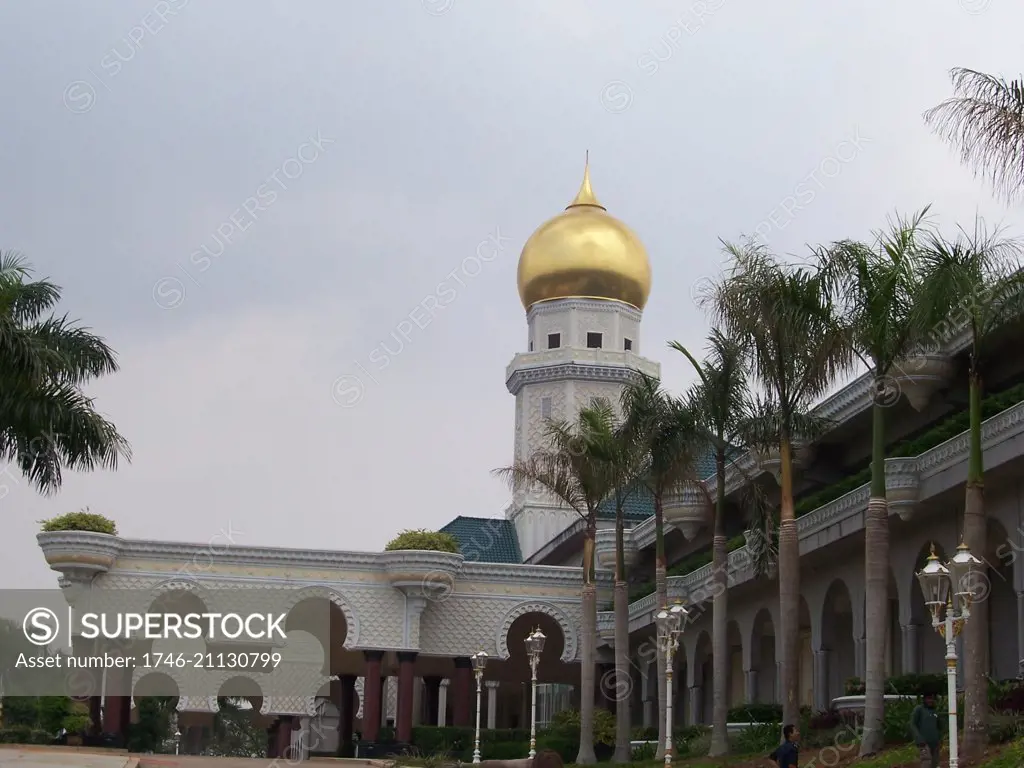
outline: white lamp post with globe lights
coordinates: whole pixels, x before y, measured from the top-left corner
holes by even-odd
[[[476,719],[474,749],[472,763],[477,764],[481,763],[480,744],[481,694],[483,673],[489,658],[487,653],[482,650],[472,656],[472,663],[475,674],[477,687],[476,708]]]
[[[685,628],[685,620],[688,614],[687,609],[677,600],[671,607],[665,606],[655,616],[658,643],[666,658],[666,720],[665,753],[664,761],[666,768],[671,767],[673,745],[672,741],[673,711],[672,701],[673,657],[675,652],[678,648],[680,638]]]
[[[531,698],[531,731],[529,756],[532,760],[536,755],[537,674],[538,665],[544,648],[546,637],[538,626],[525,640],[525,644],[531,669]]]
[[[955,556],[945,565],[939,562],[933,545],[925,566],[917,575],[925,602],[932,615],[932,627],[945,639],[949,730],[949,768],[958,768],[958,736],[956,675],[957,659],[955,640],[970,616],[970,608],[973,596],[971,589],[974,572],[982,564],[968,549],[965,543],[960,543]]]

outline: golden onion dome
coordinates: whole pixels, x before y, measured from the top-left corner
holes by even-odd
[[[588,162],[579,193],[564,211],[540,226],[527,241],[523,248],[518,265],[518,289],[523,304],[526,309],[541,301],[575,297],[609,299],[623,302],[642,310],[649,296],[651,285],[651,269],[645,248],[632,230],[608,213],[595,197],[591,186]]]

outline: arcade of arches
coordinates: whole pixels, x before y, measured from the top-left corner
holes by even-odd
[[[274,712],[275,696],[263,694],[258,673],[240,674],[225,681],[213,697],[181,701],[174,672],[149,672],[134,679],[131,696],[91,697],[94,722],[102,722],[102,731],[126,740],[136,708],[136,699],[147,695],[176,697],[182,753],[200,754],[211,738],[218,704],[224,697],[234,700],[268,735],[268,757],[283,756],[286,750],[301,750],[307,754],[353,755],[356,735],[363,742],[383,741],[383,728],[394,729],[386,741],[410,742],[413,725],[473,726],[475,722],[477,687],[470,657],[447,658],[408,651],[343,648],[347,629],[342,611],[324,598],[311,598],[293,607],[286,620],[287,645],[322,662],[324,674],[332,678],[321,690],[309,693],[314,703],[308,716]],[[508,659],[490,658],[482,679],[481,722],[488,728],[529,727],[531,671],[525,648],[525,637],[538,627],[547,638],[538,667],[539,721],[542,725],[556,709],[578,705],[579,664],[562,662],[566,634],[556,620],[546,613],[527,613],[514,620],[507,633]],[[166,612],[202,612],[205,607],[195,594],[187,593],[156,601],[150,610]],[[304,615],[328,610],[331,626],[326,635],[304,631]],[[136,652],[171,650],[157,641],[150,641]],[[182,641],[175,641],[174,650],[180,650]]]

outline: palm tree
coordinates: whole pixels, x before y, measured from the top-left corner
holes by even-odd
[[[888,400],[889,384],[912,355],[929,321],[931,305],[921,301],[921,276],[918,238],[928,208],[907,219],[896,218],[887,231],[878,234],[874,244],[844,240],[818,250],[823,270],[833,279],[851,349],[872,374],[875,384],[872,411],[872,449],[870,494],[865,521],[865,573],[866,697],[864,731],[859,755],[872,755],[883,746],[883,700],[885,669],[885,642],[888,616],[889,538],[885,472],[886,437],[885,412],[893,403]]]
[[[614,618],[615,684],[612,688],[615,698],[616,726],[616,745],[613,761],[619,763],[632,762],[631,731],[631,702],[628,693],[632,689],[629,648],[629,607],[628,586],[625,568],[625,502],[634,491],[646,464],[646,446],[641,436],[619,420],[610,403],[603,399],[595,399],[591,407],[594,412],[591,422],[593,430],[591,443],[594,456],[604,464],[614,494],[615,508],[616,542],[614,594]]]
[[[743,245],[724,244],[732,262],[726,275],[700,301],[711,309],[717,324],[751,351],[754,378],[764,391],[744,429],[755,448],[779,451],[779,480],[781,493],[778,556],[783,707],[786,722],[797,722],[799,711],[798,684],[800,571],[798,541],[794,508],[793,453],[798,441],[812,439],[825,426],[809,413],[811,403],[825,393],[832,382],[851,365],[851,357],[842,330],[832,309],[828,282],[816,268],[790,266],[779,263],[764,245],[748,239]]]
[[[964,68],[955,68],[950,73],[956,95],[924,113],[925,120],[944,138],[959,150],[962,162],[971,167],[977,175],[989,178],[997,193],[1008,201],[1014,199],[1024,188],[1024,79],[1010,80]]]
[[[665,495],[674,488],[697,480],[695,467],[698,444],[695,418],[683,402],[671,396],[660,388],[658,380],[644,375],[639,381],[624,389],[621,398],[625,429],[631,432],[644,445],[647,465],[641,479],[653,500],[656,539],[655,566],[656,597],[659,606],[668,606],[667,563],[665,547],[663,506]],[[658,723],[659,744],[656,759],[664,759],[667,695],[665,683],[666,659],[658,645],[657,656],[659,716]]]
[[[689,410],[696,416],[698,428],[709,453],[714,456],[717,486],[714,518],[712,584],[713,606],[712,651],[714,681],[711,756],[725,755],[729,749],[727,733],[728,693],[728,671],[729,665],[727,627],[728,554],[725,527],[726,493],[726,467],[732,455],[744,442],[743,429],[751,414],[747,385],[748,375],[748,354],[739,341],[713,328],[709,340],[710,354],[702,364],[679,342],[670,342],[670,346],[685,355],[699,376],[699,382],[689,393]],[[760,531],[764,522],[751,525]]]
[[[921,301],[947,317],[953,316],[958,327],[966,325],[970,334],[968,365],[969,401],[969,446],[968,471],[965,488],[964,541],[975,553],[983,553],[987,546],[987,521],[984,500],[984,472],[981,436],[983,384],[982,367],[991,335],[1004,324],[1021,317],[1024,306],[1024,277],[1020,271],[1022,246],[1019,240],[1001,238],[998,231],[990,234],[979,221],[972,235],[962,232],[954,241],[948,241],[933,233],[924,251],[924,277]],[[969,758],[979,755],[987,742],[988,604],[979,600],[972,609],[972,618],[964,627],[965,718],[964,753]]]
[[[515,493],[533,485],[541,487],[579,515],[585,522],[582,568],[583,574],[581,644],[580,728],[580,746],[576,764],[592,764],[596,762],[594,750],[594,715],[597,611],[594,571],[594,555],[598,508],[613,491],[614,487],[607,463],[602,457],[602,444],[612,429],[603,401],[595,398],[588,408],[581,409],[575,421],[549,421],[545,429],[550,447],[517,462],[511,466],[494,470],[494,474],[506,481]]]
[[[120,457],[130,459],[130,447],[113,425],[94,410],[92,400],[84,395],[80,388],[94,378],[117,371],[115,355],[102,339],[64,317],[42,317],[60,301],[61,288],[45,280],[31,281],[32,271],[18,254],[0,252],[0,459],[10,462],[41,492],[47,495],[60,489],[63,469],[92,470],[98,466],[113,469]]]

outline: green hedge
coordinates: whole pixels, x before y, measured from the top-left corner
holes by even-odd
[[[0,743],[7,744],[31,744],[48,745],[54,742],[54,736],[48,732],[21,725],[17,725],[6,728],[0,729]]]
[[[430,755],[448,754],[467,763],[471,760],[474,746],[474,728],[452,727],[419,726],[412,729],[412,743],[421,753]],[[514,759],[526,757],[529,748],[530,731],[522,729],[481,729],[481,751],[489,759]]]
[[[900,458],[915,457],[959,435],[969,429],[969,411],[965,409],[949,417],[915,438],[903,441],[887,451],[887,458]],[[866,468],[800,500],[795,504],[795,516],[799,518],[870,482],[870,468]],[[988,419],[1010,408],[1024,400],[1024,384],[1019,384],[982,400],[982,419]],[[710,547],[689,555],[668,570],[670,576],[686,575],[712,562],[712,551]],[[656,587],[654,582],[646,582],[635,587],[630,596],[630,601],[636,601],[654,592]],[[727,547],[730,552],[746,544],[742,535],[729,540]]]

